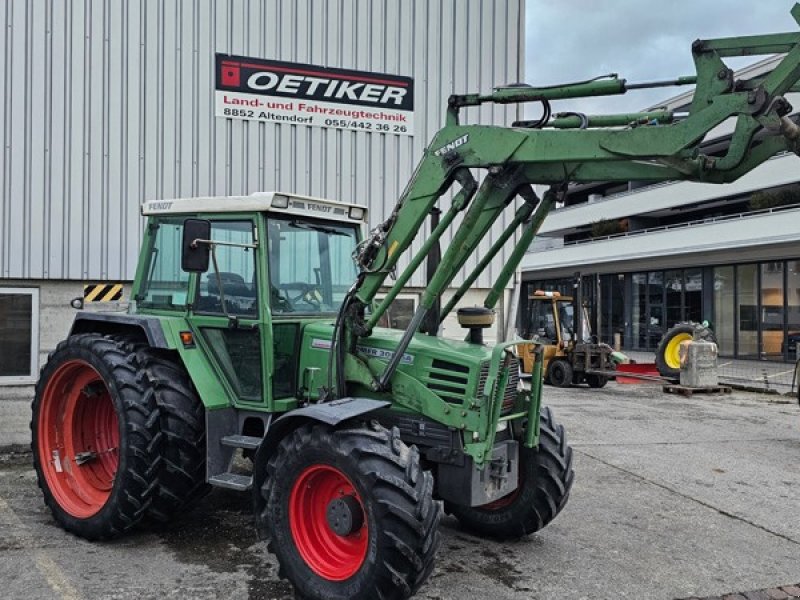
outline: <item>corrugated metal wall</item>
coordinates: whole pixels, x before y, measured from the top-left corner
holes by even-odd
[[[142,228],[139,206],[144,200],[190,196],[245,194],[266,190],[283,190],[369,204],[372,224],[384,218],[402,190],[427,141],[442,124],[446,97],[453,92],[489,91],[494,85],[522,80],[521,32],[524,21],[524,0],[70,0],[5,0],[0,8],[0,76],[4,84],[0,130],[4,154],[0,171],[0,278],[89,279],[132,279]],[[219,52],[405,75],[415,78],[416,136],[406,137],[278,124],[223,120],[214,116],[214,52]],[[467,119],[506,125],[516,118],[515,110],[504,105],[467,110]]]

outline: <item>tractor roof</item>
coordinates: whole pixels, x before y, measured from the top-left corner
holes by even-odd
[[[367,222],[367,208],[359,205],[326,199],[279,192],[258,192],[247,196],[225,196],[154,200],[143,203],[141,207],[142,216],[177,214],[227,213],[268,211],[346,221]]]

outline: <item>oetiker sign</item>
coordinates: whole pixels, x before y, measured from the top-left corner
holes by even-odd
[[[413,79],[405,77],[380,73],[348,70],[216,53],[215,115],[219,117],[345,129],[402,135],[413,135],[414,98]]]

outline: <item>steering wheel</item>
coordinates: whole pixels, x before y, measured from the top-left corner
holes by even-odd
[[[299,302],[303,302],[312,306],[317,310],[321,310],[322,293],[317,285],[301,282],[288,282],[279,285],[280,289],[284,291],[291,289],[295,289],[300,290],[300,293],[294,296],[286,293],[286,297],[289,302],[293,304]]]

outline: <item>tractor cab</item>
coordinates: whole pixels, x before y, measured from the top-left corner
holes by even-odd
[[[298,349],[304,324],[320,320],[333,321],[357,272],[351,257],[362,235],[366,217],[365,207],[316,198],[272,192],[240,197],[186,199],[147,202],[141,212],[150,218],[134,291],[135,312],[161,315],[184,314],[191,328],[192,342],[206,350],[235,404],[286,410],[295,405],[298,385]]]

